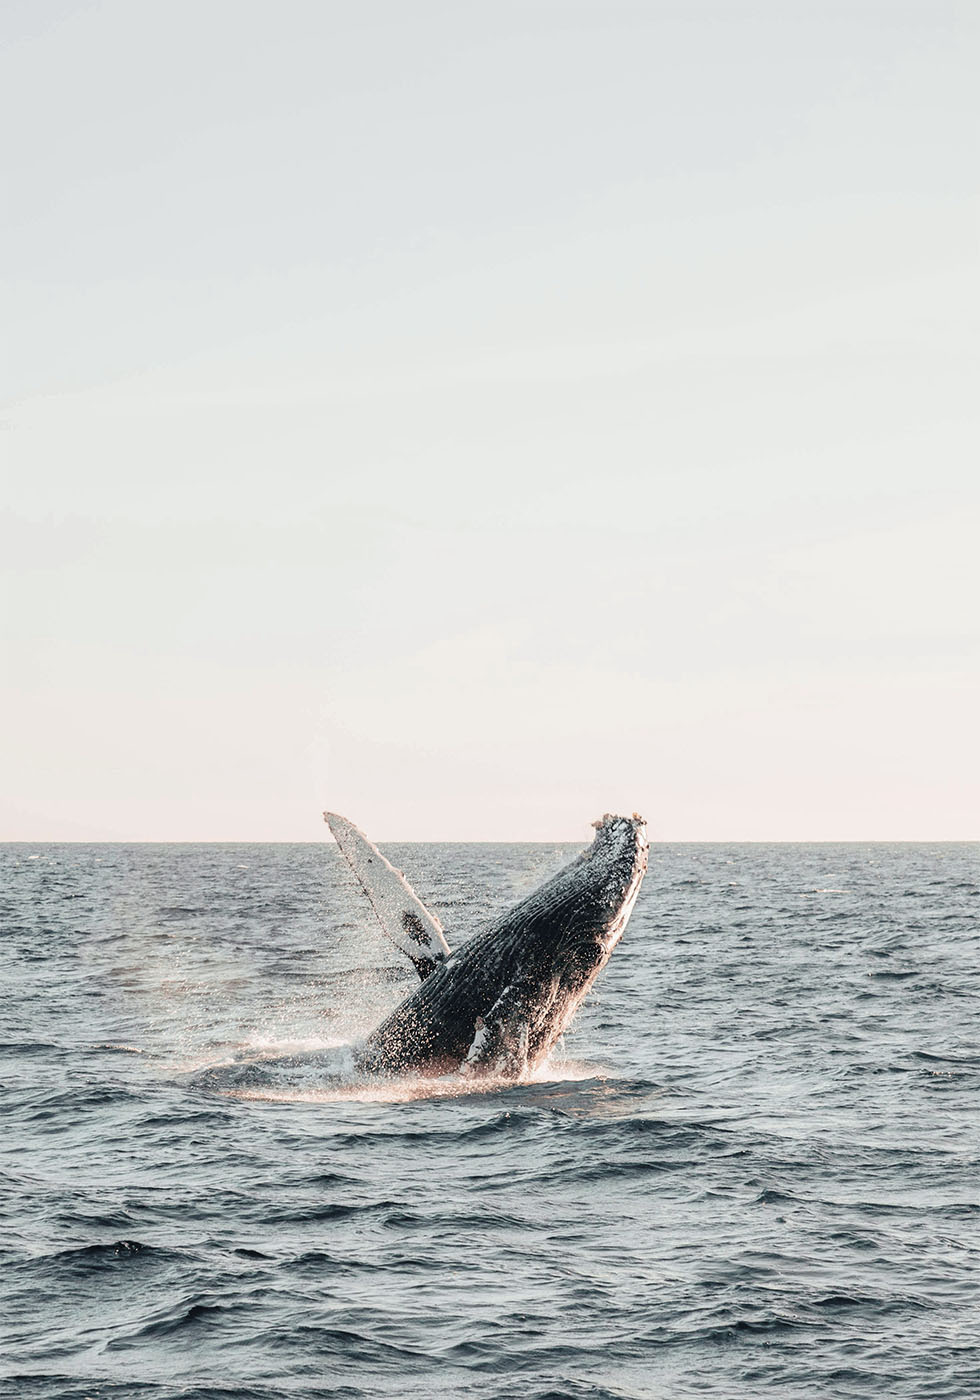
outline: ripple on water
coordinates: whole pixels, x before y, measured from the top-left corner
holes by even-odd
[[[413,984],[388,956],[329,847],[65,847],[0,849],[9,1016],[2,1035],[4,1132],[0,1143],[0,1291],[6,1343],[0,1395],[19,1400],[445,1396],[500,1400],[662,1400],[688,1396],[901,1397],[972,1400],[980,1367],[976,1327],[979,1218],[976,847],[660,847],[625,939],[558,1055],[528,1084],[358,1079],[350,1045]],[[422,893],[467,931],[531,887],[571,854],[567,848],[427,846],[392,851]]]

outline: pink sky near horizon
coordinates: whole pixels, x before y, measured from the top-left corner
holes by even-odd
[[[952,0],[894,6],[638,5],[622,0],[503,0],[491,7],[266,5],[39,1],[0,15],[0,103],[19,140],[7,156],[4,293],[9,345],[0,410],[3,743],[0,840],[321,840],[324,807],[345,813],[376,840],[584,840],[603,811],[643,812],[654,840],[974,840],[980,837],[980,510],[976,192],[980,11]]]

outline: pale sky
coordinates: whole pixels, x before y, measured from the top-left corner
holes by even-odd
[[[636,0],[109,0],[6,0],[0,11],[3,385],[0,412],[3,713],[0,839],[321,840],[323,806],[345,813],[377,839],[581,840],[602,811],[643,811],[654,839],[974,839],[980,835],[980,456],[978,452],[980,7],[972,0],[770,0]]]

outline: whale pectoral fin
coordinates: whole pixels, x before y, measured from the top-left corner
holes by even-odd
[[[505,1026],[498,1022],[488,1024],[480,1017],[476,1025],[474,1039],[461,1066],[461,1073],[468,1078],[488,1077],[520,1079],[527,1067],[528,1057],[528,1027],[526,1021],[521,1024],[513,1022]]]
[[[324,817],[343,855],[365,892],[384,933],[391,943],[411,961],[423,980],[449,956],[450,950],[438,918],[425,907],[401,872],[393,866],[356,826],[337,814],[325,812]]]
[[[526,1071],[528,1065],[530,1028],[526,1002],[520,993],[508,987],[491,1009],[486,1018],[477,1017],[474,1038],[460,1069],[466,1077],[493,1077],[520,1078]]]

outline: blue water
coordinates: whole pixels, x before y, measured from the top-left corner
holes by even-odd
[[[453,1082],[358,1083],[348,1047],[409,989],[415,976],[384,943],[332,846],[19,846],[0,847],[3,1081],[0,1150],[0,1393],[5,1397],[512,1397],[529,1400],[623,1397],[978,1397],[980,1382],[980,851],[971,845],[670,846],[652,849],[649,875],[624,939],[561,1049],[531,1084],[485,1090]],[[445,845],[386,847],[458,942],[565,862],[569,847]]]

